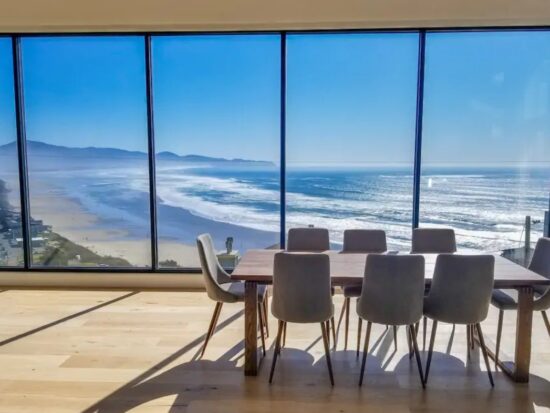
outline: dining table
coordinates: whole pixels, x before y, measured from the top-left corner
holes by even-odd
[[[499,366],[514,382],[525,383],[529,381],[534,290],[534,286],[550,286],[550,280],[499,255],[490,253],[495,256],[494,277],[494,289],[515,289],[518,293],[518,303],[515,342],[515,353],[512,361],[498,361]],[[245,311],[244,320],[245,324],[244,335],[245,350],[244,359],[244,374],[249,377],[258,375],[261,358],[258,348],[258,316],[257,312],[258,300],[257,288],[259,284],[269,285],[273,282],[274,255],[283,250],[271,249],[253,249],[246,252],[238,263],[231,275],[232,280],[245,282]],[[361,253],[350,253],[334,250],[328,250],[316,253],[328,254],[330,261],[331,284],[336,287],[361,284],[364,276],[366,260],[369,254]],[[425,281],[427,288],[431,282],[438,254],[416,254],[425,256]],[[494,361],[494,353],[488,348],[489,354]],[[405,253],[393,251],[386,254],[403,254]]]

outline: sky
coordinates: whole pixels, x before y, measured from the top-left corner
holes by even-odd
[[[294,34],[287,37],[287,158],[289,165],[351,165],[390,164],[411,166],[413,162],[417,75],[418,34],[413,33],[344,33],[340,34]],[[423,161],[427,164],[550,165],[550,32],[498,32],[431,33],[427,35],[424,108]],[[278,35],[194,35],[153,37],[153,73],[156,150],[180,153],[279,161],[280,85],[280,39]],[[23,75],[27,138],[59,145],[84,147],[98,146],[147,151],[147,141],[144,42],[140,36],[98,37],[31,37],[22,39]],[[15,139],[10,39],[0,39],[0,144]]]

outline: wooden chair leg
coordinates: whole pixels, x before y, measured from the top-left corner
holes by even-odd
[[[276,339],[274,352],[272,364],[270,372],[269,381],[270,385],[272,383],[275,367],[277,360],[277,358],[280,352],[281,343],[281,339],[283,330],[284,322],[280,320],[278,322],[278,327]]]
[[[331,360],[330,356],[329,341],[329,324],[327,323],[320,323],[322,332],[324,346],[325,352],[325,356],[329,373],[331,385],[334,386],[334,380]]]
[[[365,340],[363,352],[363,357],[361,367],[360,377],[359,382],[359,386],[362,386],[367,356],[370,336],[372,324],[372,322],[368,321],[367,326]]]
[[[427,384],[428,377],[433,353],[433,350],[435,339],[437,327],[437,322],[438,321],[434,320],[432,326],[431,336],[430,339],[428,355],[426,367],[426,370],[424,378],[425,384]]]
[[[331,329],[332,329],[333,345],[334,350],[336,350],[336,344],[337,346],[336,338],[336,334],[335,321],[334,317],[331,317],[330,321]]]
[[[347,350],[348,344],[349,321],[350,305],[350,298],[345,298],[345,304],[344,302],[345,308],[345,333],[344,350]]]
[[[266,289],[265,297],[263,301],[264,307],[264,322],[266,334],[266,337],[269,338],[269,326],[268,322],[269,304],[269,295],[267,290]]]
[[[362,322],[362,318],[360,317],[358,317],[358,325],[357,344],[356,355],[357,359],[359,357],[360,349],[361,338]]]
[[[476,323],[476,328],[479,340],[480,345],[483,355],[486,367],[490,382],[492,387],[494,387],[494,383],[489,363],[489,360],[481,328],[480,323]]]
[[[413,354],[413,350],[411,338],[411,332],[414,331],[414,325],[412,331],[410,326],[407,326],[406,328],[407,340],[408,350],[409,358],[411,358]]]
[[[547,315],[546,311],[541,311],[542,316],[546,327],[547,329],[548,334],[550,335],[550,322]]]
[[[264,330],[264,315],[263,313],[265,309],[264,310],[263,305],[260,301],[258,304],[258,315],[260,332],[262,348],[262,352],[265,357],[266,351],[265,343]]]
[[[409,342],[412,342],[413,350],[416,358],[418,370],[420,377],[421,383],[423,388],[425,388],[425,384],[420,354],[418,347],[417,339],[414,325],[410,325],[408,329],[408,336]]]
[[[394,325],[393,327],[393,331],[394,345],[395,352],[397,352],[397,326]]]
[[[282,343],[282,347],[285,347],[286,345],[286,336],[287,324],[288,323],[284,322],[283,330]]]
[[[502,335],[503,323],[504,310],[499,310],[499,314],[497,330],[496,344],[495,353],[495,371],[497,371],[498,367],[499,354],[500,350],[501,340]]]
[[[209,341],[212,336],[214,331],[215,331],[216,326],[223,303],[221,302],[217,302],[210,322],[209,326],[201,352],[200,357],[201,358],[203,357],[207,346]]]
[[[339,317],[338,324],[337,323],[338,330],[340,329],[342,321],[344,317],[346,306],[346,302],[345,304],[346,298],[344,298],[344,302],[343,302]]]
[[[471,327],[470,325],[466,325],[467,341],[467,359],[470,360],[471,360],[471,350],[470,352],[472,338],[471,333]]]

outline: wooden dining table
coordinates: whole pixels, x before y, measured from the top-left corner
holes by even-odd
[[[494,281],[494,288],[503,289],[516,289],[518,293],[518,309],[517,313],[515,354],[513,362],[499,361],[500,368],[515,382],[526,383],[529,379],[533,309],[534,286],[545,286],[550,285],[550,280],[508,260],[494,253],[495,258]],[[258,300],[257,289],[259,284],[271,284],[273,279],[274,255],[282,250],[265,249],[263,250],[248,250],[238,264],[231,275],[232,280],[245,282],[245,351],[244,372],[245,376],[257,376],[261,359],[258,349],[258,319],[257,310]],[[347,253],[332,250],[323,252],[330,257],[330,265],[331,281],[333,286],[342,286],[362,283],[367,255],[363,253]],[[434,270],[437,254],[422,254],[425,259],[425,279],[426,285],[430,285]],[[494,360],[494,353],[489,350],[489,354]]]

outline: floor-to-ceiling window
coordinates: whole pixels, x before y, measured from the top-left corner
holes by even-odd
[[[17,36],[21,90],[15,91],[12,37],[0,37],[0,267],[24,265],[21,209],[27,210],[31,267],[127,267],[183,269],[200,267],[194,239],[206,231],[213,236],[222,265],[231,268],[247,249],[279,247],[280,229],[311,225],[329,228],[334,248],[340,245],[345,228],[378,228],[386,230],[390,250],[409,250],[413,214],[415,143],[415,127],[423,120],[420,143],[420,226],[455,228],[460,250],[499,251],[521,248],[529,235],[532,244],[542,235],[545,212],[550,205],[550,30],[426,31],[424,76],[418,84],[419,45],[423,32],[369,32],[218,34],[87,36]],[[21,127],[27,176],[20,180],[15,97],[21,95]],[[22,209],[19,184],[28,178],[28,205]],[[147,106],[147,64],[151,64],[152,106]],[[151,196],[149,176],[156,173],[156,200]],[[423,86],[422,111],[417,114],[417,92]],[[155,241],[158,247],[158,263],[151,263]],[[156,222],[149,210],[152,202],[156,204]],[[285,187],[280,184],[281,171],[285,171]],[[151,42],[151,54],[145,53],[148,38]],[[152,223],[159,237],[152,240]],[[156,153],[147,153],[152,142]]]
[[[196,267],[200,266],[195,242],[197,235],[207,232],[211,234],[220,253],[227,252],[219,258],[224,266],[231,267],[242,253],[251,248],[269,248],[279,243],[280,186],[279,182],[280,140],[280,35],[191,35],[153,37],[152,45],[153,85],[156,157],[157,211],[159,263],[161,267]]]
[[[20,208],[20,200],[17,137],[14,98],[14,82],[11,38],[0,38],[0,266],[19,266],[23,264],[23,241]]]
[[[508,32],[470,32],[428,33],[426,44],[424,119],[420,216],[421,226],[442,226],[455,228],[460,249],[495,251],[523,246],[525,238],[525,216],[531,216],[531,239],[534,243],[542,234],[544,213],[549,207],[550,177],[550,31],[512,31]]]
[[[40,37],[22,38],[21,45],[26,126],[31,227],[33,232],[32,263],[37,266],[106,266],[123,267],[136,266],[151,267],[150,238],[147,118],[144,41],[141,36],[97,36],[75,37]]]
[[[418,60],[418,33],[344,33],[340,34],[323,34],[289,35],[287,41],[287,196],[286,223],[288,227],[311,225],[328,228],[331,232],[331,242],[341,243],[343,230],[350,228],[377,228],[386,230],[390,249],[408,249],[411,230],[417,72]]]

